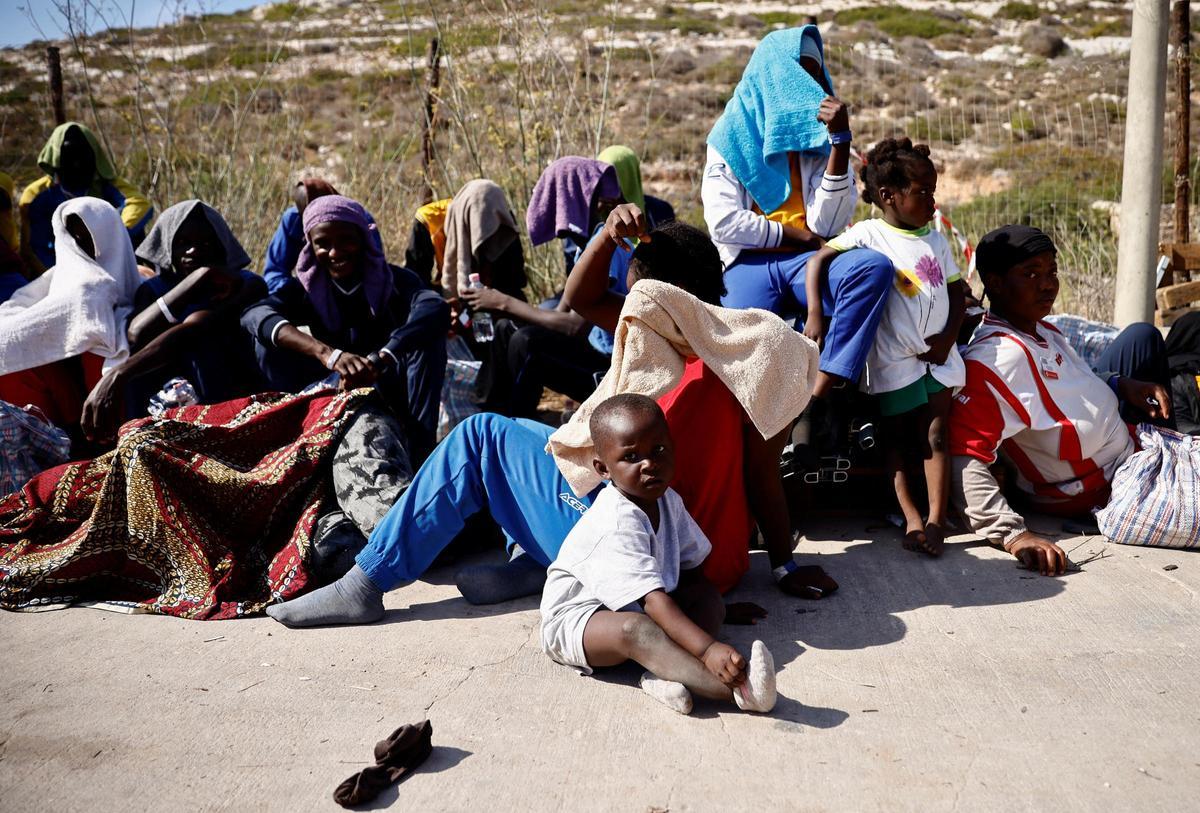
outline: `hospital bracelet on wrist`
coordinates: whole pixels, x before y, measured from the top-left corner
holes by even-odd
[[[328,369],[333,370],[337,361],[343,354],[343,350],[339,349],[333,349],[324,363]]]
[[[847,130],[829,133],[829,140],[832,145],[847,144],[852,141],[852,131],[848,129]]]
[[[159,297],[156,301],[157,306],[162,314],[170,324],[178,324],[180,320],[172,313],[162,297]]]
[[[777,583],[782,581],[789,574],[795,571],[800,567],[794,560],[790,560],[782,565],[773,569],[772,572],[774,578]]]

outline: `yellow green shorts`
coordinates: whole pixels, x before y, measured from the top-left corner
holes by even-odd
[[[912,411],[928,403],[930,395],[943,391],[947,388],[935,379],[931,373],[927,373],[918,380],[898,390],[878,394],[881,415],[887,417],[896,416]]]

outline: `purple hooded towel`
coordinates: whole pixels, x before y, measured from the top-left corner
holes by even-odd
[[[382,250],[373,237],[376,227],[359,202],[340,195],[326,195],[313,200],[304,208],[303,225],[306,241],[297,261],[296,275],[326,328],[337,332],[341,327],[341,317],[334,303],[332,292],[332,279],[328,273],[320,268],[308,234],[315,226],[330,222],[343,222],[352,224],[359,228],[363,235],[362,284],[372,316],[378,315],[386,305],[393,291],[393,277]]]
[[[554,161],[543,172],[534,188],[526,214],[527,227],[532,245],[541,245],[565,233],[576,233],[586,240],[590,235],[590,219],[592,202],[597,197],[620,198],[621,190],[615,169],[609,164],[593,159],[569,155]]]

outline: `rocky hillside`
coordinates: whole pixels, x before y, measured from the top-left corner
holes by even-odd
[[[127,174],[150,191],[160,205],[197,194],[226,210],[252,252],[262,252],[295,171],[317,168],[365,202],[380,218],[390,245],[400,248],[422,185],[421,142],[429,41],[439,38],[442,58],[430,183],[438,195],[448,195],[471,176],[490,175],[507,188],[520,214],[541,168],[558,154],[593,154],[608,143],[626,143],[643,155],[647,188],[674,201],[684,217],[696,222],[704,140],[756,42],[768,31],[816,17],[826,38],[837,93],[851,103],[857,144],[900,132],[930,143],[942,171],[938,197],[955,222],[973,238],[1003,220],[1025,219],[1056,231],[1065,242],[1075,309],[1102,315],[1109,306],[1094,281],[1106,277],[1114,255],[1106,218],[1093,212],[1092,202],[1118,196],[1130,17],[1125,2],[952,2],[948,0],[898,0],[888,5],[839,0],[803,4],[648,1],[637,5],[575,0],[479,0],[475,3],[319,0],[268,5],[235,14],[188,18],[168,28],[129,31],[96,18],[76,21],[78,37],[62,45],[70,115],[99,125]],[[0,50],[0,165],[24,182],[36,176],[35,153],[50,126],[42,42],[21,49]],[[550,251],[532,254],[542,290],[555,284],[555,257]]]

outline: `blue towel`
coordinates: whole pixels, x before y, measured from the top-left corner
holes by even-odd
[[[807,25],[802,27],[775,31],[767,35],[756,48],[722,115],[711,130],[707,142],[717,150],[763,212],[771,213],[786,201],[790,193],[789,151],[829,154],[828,128],[816,118],[819,106],[827,93],[800,65],[801,43],[805,37],[813,37],[824,58],[823,44],[817,26]],[[831,94],[832,84],[827,69],[823,68]]]

